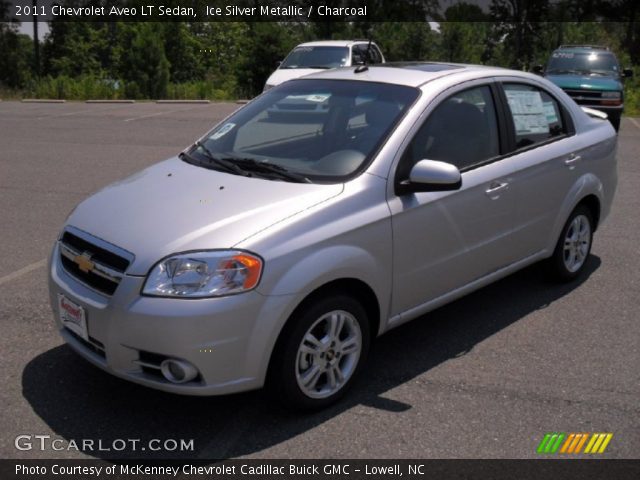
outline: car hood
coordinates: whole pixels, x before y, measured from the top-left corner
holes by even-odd
[[[304,76],[310,74],[327,70],[325,69],[294,68],[296,69],[279,69],[272,73],[272,74],[268,79],[266,83],[269,85],[275,86],[280,84],[286,81]]]
[[[558,86],[563,89],[578,89],[604,91],[622,91],[622,84],[617,78],[611,77],[580,75],[568,75],[549,75],[545,77]]]
[[[276,223],[337,195],[343,190],[343,184],[327,185],[296,183],[245,177],[207,169],[189,164],[176,157],[150,167],[132,176],[108,186],[79,204],[66,223],[135,254],[135,260],[126,273],[133,275],[145,275],[158,260],[176,252],[203,249],[229,248]]]

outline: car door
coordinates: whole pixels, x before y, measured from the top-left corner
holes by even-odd
[[[511,243],[515,220],[517,195],[512,183],[515,168],[502,155],[506,148],[504,132],[500,133],[500,129],[504,124],[503,111],[496,109],[495,99],[498,94],[496,86],[486,80],[482,83],[453,89],[439,96],[429,107],[425,121],[414,129],[394,173],[395,191],[388,200],[392,216],[394,270],[393,274],[392,317],[448,293],[515,261]],[[403,194],[399,187],[417,161],[422,159],[439,160],[456,165],[461,170],[462,184],[460,190],[441,192],[424,192]]]
[[[500,94],[504,96],[505,114],[510,132],[511,162],[518,167],[513,176],[514,183],[518,185],[518,195],[513,247],[520,257],[530,256],[541,251],[548,246],[549,238],[562,205],[568,192],[582,170],[582,150],[587,145],[579,145],[574,135],[573,123],[567,109],[549,92],[540,86],[520,80],[505,79],[499,83],[501,89]]]

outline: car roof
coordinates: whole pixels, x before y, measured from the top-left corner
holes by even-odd
[[[526,77],[530,75],[523,72],[509,70],[497,67],[490,67],[478,65],[470,65],[450,63],[428,62],[407,62],[370,65],[366,70],[362,70],[362,66],[358,67],[345,67],[328,70],[304,76],[305,79],[321,79],[354,80],[402,85],[414,87],[418,87],[434,79],[450,75],[470,74],[474,72],[483,74],[480,76],[493,76],[517,74]]]
[[[364,43],[368,43],[368,40],[328,40],[326,41],[318,41],[308,42],[297,45],[297,47],[305,47],[324,46],[343,47],[347,47],[356,44]]]

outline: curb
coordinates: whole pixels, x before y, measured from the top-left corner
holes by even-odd
[[[131,104],[136,102],[135,100],[123,99],[118,100],[104,99],[96,99],[94,100],[87,100],[84,102],[89,104],[102,103],[106,103],[125,104]]]
[[[235,101],[236,104],[246,104],[250,101],[246,99],[240,99]]]
[[[66,103],[66,100],[60,99],[22,99],[21,102],[24,103]]]
[[[210,100],[158,100],[154,103],[161,104],[207,104],[211,103]]]

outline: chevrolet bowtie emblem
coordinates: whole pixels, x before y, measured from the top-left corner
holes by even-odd
[[[91,255],[89,252],[85,252],[80,255],[76,256],[73,260],[78,266],[81,271],[88,273],[93,270],[95,264],[91,260]]]

